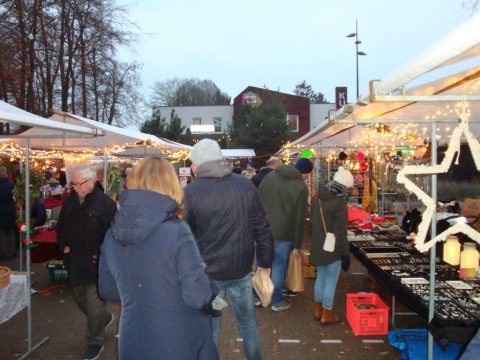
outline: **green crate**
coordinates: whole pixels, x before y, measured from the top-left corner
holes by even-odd
[[[64,262],[52,262],[47,264],[47,268],[49,272],[50,280],[53,282],[58,284],[67,282],[69,278],[68,272],[66,268],[63,263]]]

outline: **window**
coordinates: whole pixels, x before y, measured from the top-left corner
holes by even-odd
[[[213,117],[214,128],[214,132],[219,133],[223,132],[222,131],[222,118],[220,117]]]
[[[290,127],[291,131],[296,132],[300,131],[299,130],[299,116],[297,115],[292,115],[288,114],[287,117],[287,121]]]
[[[194,117],[192,123],[192,125],[201,125],[201,118],[199,117]]]

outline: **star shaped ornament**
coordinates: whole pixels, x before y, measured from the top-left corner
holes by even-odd
[[[463,233],[480,244],[480,233],[467,224],[455,224],[439,234],[429,241],[425,242],[426,237],[431,224],[433,211],[436,211],[436,205],[432,197],[427,194],[410,180],[407,177],[407,175],[425,175],[443,173],[448,172],[456,153],[460,151],[461,139],[462,135],[464,134],[469,146],[476,167],[480,172],[480,142],[474,137],[469,128],[468,117],[463,110],[459,125],[453,131],[449,145],[444,158],[440,164],[428,166],[422,165],[417,166],[413,165],[406,166],[398,173],[397,178],[398,183],[404,184],[407,190],[416,195],[427,208],[422,215],[422,220],[419,225],[415,240],[415,246],[420,251],[426,251],[439,241],[444,241],[450,234]]]

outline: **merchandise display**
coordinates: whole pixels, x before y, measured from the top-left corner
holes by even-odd
[[[428,319],[429,284],[430,260],[428,254],[422,254],[415,249],[410,241],[393,237],[390,241],[388,233],[380,236],[373,234],[377,240],[371,241],[358,241],[350,242],[350,248],[352,252],[368,270],[371,276],[387,289],[400,301],[423,317]],[[446,338],[453,337],[455,333],[459,333],[458,326],[462,327],[466,331],[474,330],[480,321],[480,278],[460,278],[459,273],[459,266],[453,266],[437,257],[435,267],[435,297],[434,322],[441,325],[442,337],[447,333]],[[376,254],[373,258],[368,255],[372,253]]]

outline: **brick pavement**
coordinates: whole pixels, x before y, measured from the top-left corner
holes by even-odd
[[[380,291],[377,286],[368,276],[362,265],[352,257],[352,266],[349,273],[342,273],[339,281],[336,299],[336,310],[343,320],[339,325],[322,327],[313,318],[313,279],[306,279],[306,291],[299,296],[291,299],[293,308],[277,314],[268,308],[256,309],[256,316],[262,340],[262,351],[265,359],[283,360],[288,359],[398,359],[398,352],[388,344],[387,336],[378,336],[358,337],[354,335],[345,319],[345,294],[361,291]],[[84,336],[85,326],[85,319],[75,304],[67,286],[52,288],[49,295],[34,294],[32,298],[33,328],[33,344],[46,336],[50,337],[49,341],[31,355],[29,359],[42,360],[80,359],[86,344]],[[0,325],[0,358],[4,360],[17,359],[27,349],[26,311],[24,310],[7,322]],[[224,313],[219,351],[222,359],[244,359],[242,344],[229,306]],[[116,315],[114,326],[110,327],[107,333],[106,347],[101,359],[108,360],[117,359],[115,338],[119,308],[110,304],[110,308]],[[51,286],[45,264],[32,264],[34,289],[38,290],[45,289]],[[424,326],[424,322],[419,317],[405,316],[397,319],[398,327],[415,327]],[[13,269],[18,268],[18,259],[6,263]],[[341,343],[322,343],[322,340],[341,340]],[[379,343],[363,343],[364,339],[383,341]],[[294,343],[281,343],[280,339],[299,341]]]

